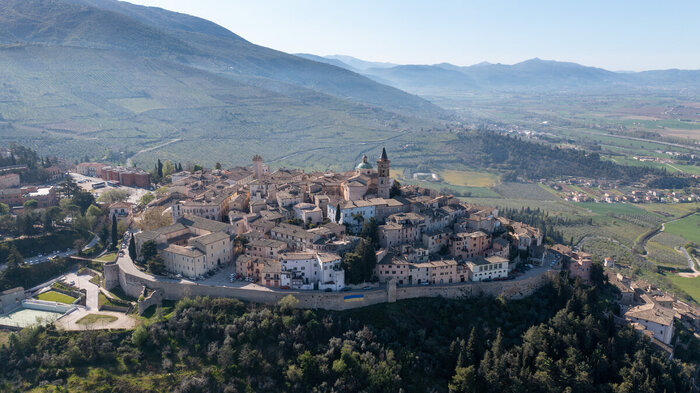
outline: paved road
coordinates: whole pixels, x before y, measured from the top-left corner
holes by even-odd
[[[47,262],[54,257],[66,257],[77,254],[77,250],[71,249],[70,250],[57,253],[48,254],[39,256],[39,255],[27,258],[25,258],[25,263],[30,265]]]
[[[83,247],[83,251],[85,251],[95,246],[99,240],[99,238],[96,234],[91,241]]]
[[[177,138],[150,148],[143,149],[137,152],[131,157],[127,159],[127,167],[129,167],[133,166],[133,161],[132,159],[142,153],[152,151],[180,141],[183,139],[181,138]]]
[[[678,273],[679,276],[686,277],[696,277],[700,275],[700,272],[695,268],[694,257],[690,255],[684,247],[680,247],[680,249],[685,256],[687,258],[689,267],[693,272],[694,273]]]

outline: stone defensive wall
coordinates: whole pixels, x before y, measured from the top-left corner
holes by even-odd
[[[144,287],[161,292],[163,299],[176,300],[186,297],[206,296],[215,297],[235,298],[245,301],[267,304],[275,304],[284,297],[291,294],[298,300],[300,308],[316,308],[332,310],[346,310],[399,300],[423,297],[465,298],[483,295],[516,299],[527,297],[541,287],[551,278],[560,273],[553,270],[526,279],[494,282],[470,282],[440,285],[397,287],[393,281],[379,288],[359,291],[334,292],[282,290],[268,288],[257,290],[220,286],[202,285],[195,283],[151,277],[147,278],[127,273],[116,264],[107,264],[105,268],[105,280],[108,290],[118,285],[130,296],[139,297],[142,293]]]

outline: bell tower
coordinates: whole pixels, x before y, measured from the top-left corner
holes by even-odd
[[[255,179],[259,179],[262,177],[263,173],[263,161],[262,157],[258,155],[254,155],[252,160],[253,164],[253,168],[254,176]]]
[[[383,148],[380,158],[377,161],[377,166],[378,180],[377,184],[378,192],[378,197],[383,198],[389,198],[392,184],[392,180],[390,176],[390,161],[387,156],[385,148]]]

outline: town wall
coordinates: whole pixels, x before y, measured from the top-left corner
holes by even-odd
[[[161,290],[163,299],[178,300],[184,297],[192,297],[201,296],[235,298],[245,301],[267,304],[275,304],[284,297],[291,294],[298,300],[300,308],[319,308],[333,310],[346,310],[399,300],[426,297],[464,298],[483,295],[490,296],[501,296],[511,299],[518,299],[531,295],[558,272],[551,271],[522,280],[491,282],[470,282],[441,285],[398,287],[388,285],[359,292],[335,292],[276,290],[269,289],[255,290],[222,286],[212,286],[182,281],[162,279],[158,280],[134,276],[119,269],[118,276],[119,284],[127,295],[137,297],[141,295],[144,286],[152,290]],[[109,280],[108,271],[105,269],[105,281]]]

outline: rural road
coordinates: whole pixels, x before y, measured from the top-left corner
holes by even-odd
[[[134,155],[127,159],[127,165],[125,166],[129,167],[133,166],[132,158],[133,158],[139,155],[139,154],[155,150],[166,146],[180,141],[183,139],[181,138],[177,138],[166,142],[149,148],[143,149],[135,153]]]

